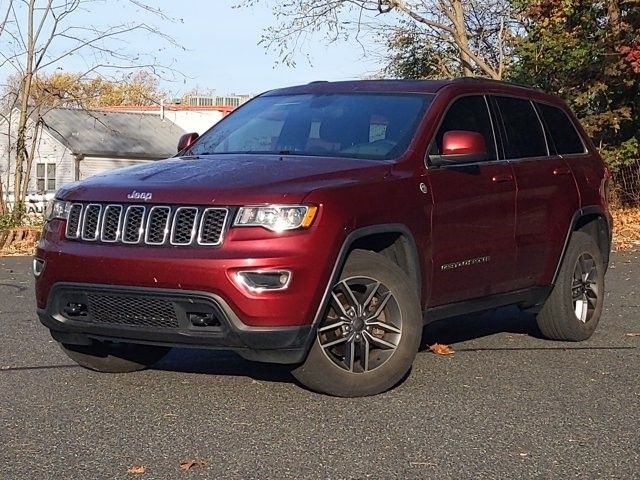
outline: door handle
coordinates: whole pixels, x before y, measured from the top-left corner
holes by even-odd
[[[562,175],[567,175],[571,174],[571,172],[570,168],[566,167],[558,167],[553,170],[553,174],[557,176]]]
[[[496,175],[492,177],[492,181],[495,183],[500,183],[504,182],[511,181],[513,180],[513,176],[510,174],[499,174],[501,175]]]

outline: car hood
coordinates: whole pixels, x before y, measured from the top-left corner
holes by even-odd
[[[58,198],[65,200],[126,203],[135,202],[211,205],[231,205],[300,202],[310,192],[319,188],[344,185],[382,178],[390,171],[389,162],[344,158],[324,157],[260,155],[212,155],[208,156],[173,158],[110,171],[64,187],[58,192]]]

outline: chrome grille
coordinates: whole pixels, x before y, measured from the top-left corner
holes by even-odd
[[[122,239],[123,243],[139,243],[144,232],[143,225],[146,208],[142,206],[129,206],[126,211],[125,219],[123,228]]]
[[[101,236],[101,241],[106,242],[117,242],[120,233],[121,219],[123,207],[119,205],[109,205],[105,207]]]
[[[97,240],[99,233],[99,223],[102,206],[98,204],[89,204],[84,210],[82,230],[81,236],[82,240],[93,241]]]
[[[77,239],[80,235],[80,230],[82,210],[82,204],[73,204],[70,210],[69,215],[67,222],[66,234],[67,238],[73,239]]]
[[[145,242],[148,244],[162,245],[166,240],[169,230],[169,221],[171,210],[169,207],[153,207],[150,211],[145,237]]]
[[[198,238],[198,243],[202,245],[219,245],[222,239],[220,232],[223,231],[227,215],[227,211],[222,209],[210,208],[204,210],[201,220]]]
[[[107,243],[143,244],[159,246],[166,245],[181,246],[196,245],[216,246],[222,243],[224,232],[229,216],[228,208],[222,208],[155,206],[149,208],[143,205],[100,204],[96,203],[86,204],[76,203],[71,206],[65,235],[68,239],[92,242],[100,241]]]
[[[176,210],[175,216],[171,233],[171,243],[174,245],[187,245],[192,242],[196,232],[196,221],[198,213],[198,208],[182,207]]]

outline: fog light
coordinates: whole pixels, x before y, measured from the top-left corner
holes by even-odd
[[[292,275],[290,271],[284,270],[272,271],[274,270],[258,270],[256,271],[243,271],[237,272],[236,277],[239,284],[251,291],[259,293],[265,291],[276,291],[288,288]]]
[[[33,273],[36,278],[40,276],[43,270],[44,270],[45,262],[44,260],[37,257],[33,259]]]
[[[188,312],[187,314],[190,322],[194,327],[219,327],[220,323],[217,317],[212,313],[202,313],[198,312],[192,313]]]
[[[63,312],[69,317],[80,317],[78,316],[86,317],[88,313],[88,306],[83,303],[74,303],[70,302],[63,308]]]

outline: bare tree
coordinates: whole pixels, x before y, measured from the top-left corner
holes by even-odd
[[[464,76],[480,75],[495,79],[502,79],[507,64],[509,44],[508,40],[516,27],[509,0],[293,0],[275,5],[274,11],[278,24],[267,29],[261,42],[268,47],[278,49],[284,64],[295,64],[294,58],[312,34],[324,34],[327,41],[332,42],[353,35],[357,38],[366,28],[387,29],[391,32],[397,29],[399,20],[412,22],[428,38],[436,53],[454,51]],[[241,5],[249,7],[258,4],[262,0],[245,0]]]
[[[13,0],[6,0],[5,7],[3,10],[0,10],[0,14],[2,15],[0,22],[0,38],[1,38],[9,19],[13,6]]]
[[[17,123],[15,129],[15,149],[13,182],[14,216],[19,218],[22,214],[29,179],[33,148],[29,148],[28,128],[31,124],[36,127],[43,121],[39,104],[31,105],[32,91],[39,75],[55,69],[71,56],[80,56],[89,67],[79,75],[79,80],[97,75],[109,75],[115,72],[144,68],[164,78],[177,74],[172,67],[154,56],[137,50],[129,51],[124,45],[137,34],[142,34],[168,45],[179,47],[174,39],[144,20],[175,21],[162,11],[139,0],[109,0],[137,10],[134,21],[99,27],[77,24],[79,14],[101,4],[100,0],[24,0],[20,2],[9,2],[0,31],[4,42],[10,48],[0,51],[0,67],[10,67],[18,79],[18,92],[8,92],[14,98],[5,98],[4,102],[10,105],[14,102],[18,112]],[[31,147],[37,138],[37,127],[31,138]]]

